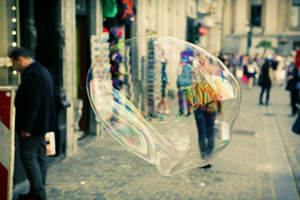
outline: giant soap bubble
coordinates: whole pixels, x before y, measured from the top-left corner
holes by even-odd
[[[126,40],[107,48],[103,47],[99,54],[100,60],[98,64],[90,68],[87,79],[87,88],[90,102],[97,117],[102,123],[111,136],[130,152],[155,165],[161,174],[169,176],[182,172],[188,169],[206,165],[231,142],[233,124],[239,113],[241,94],[239,84],[221,61],[196,45],[170,37],[152,36],[146,36]]]

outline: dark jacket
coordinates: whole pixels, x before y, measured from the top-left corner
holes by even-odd
[[[261,71],[260,78],[259,76],[260,81],[259,79],[259,85],[262,87],[266,88],[270,88],[272,85],[272,81],[270,75],[270,67],[272,70],[272,62],[267,60],[266,60],[262,66]]]
[[[290,80],[289,78],[286,85],[286,90],[292,91],[296,91],[297,89],[296,87],[298,82],[300,81],[300,77],[298,77],[298,71],[294,65],[294,63],[293,63],[288,66],[287,76],[289,76],[287,77],[291,76]]]
[[[46,68],[37,62],[33,62],[30,66],[28,66],[22,74],[21,78],[21,83],[17,91],[15,100],[16,114],[16,132],[20,133],[21,130],[31,133],[33,135],[37,135],[44,134],[50,131],[55,131],[57,128],[56,115],[54,93],[52,76]]]

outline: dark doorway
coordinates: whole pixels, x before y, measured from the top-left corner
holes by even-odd
[[[187,29],[186,36],[186,40],[191,43],[195,43],[197,39],[197,34],[195,24],[195,20],[191,18],[187,18],[187,24],[186,31]]]
[[[90,44],[89,37],[89,31],[88,33],[89,28],[88,17],[84,16],[77,16],[76,19],[76,43],[77,53],[76,58],[77,56],[76,69],[77,73],[76,77],[77,81],[77,98],[83,100],[83,104],[82,115],[79,124],[80,130],[85,132],[85,134],[88,130],[88,122],[89,106],[89,102],[87,97],[86,88],[86,78],[88,70],[90,66],[90,60],[89,51],[90,47],[89,42]]]
[[[56,156],[48,157],[48,163],[51,164],[65,156],[66,146],[66,134],[65,129],[66,125],[65,114],[65,110],[63,110],[60,96],[62,87],[62,72],[61,74],[62,64],[57,60],[62,60],[63,55],[61,49],[62,49],[64,37],[63,32],[60,28],[61,22],[60,17],[61,5],[61,1],[51,1],[29,0],[19,0],[19,16],[18,16],[20,28],[20,38],[21,46],[30,50],[33,54],[36,60],[45,66],[51,73],[54,81],[57,112],[57,119],[63,119],[58,122],[58,129],[55,134],[56,142]],[[25,180],[26,176],[21,162],[20,161],[19,137],[16,134],[15,143],[15,164],[14,185],[15,185]]]
[[[58,130],[55,135],[56,145],[56,156],[64,157],[66,150],[66,118],[65,120],[66,111],[63,107],[62,103],[63,99],[62,96],[65,95],[63,91],[63,77],[62,73],[63,63],[63,54],[62,50],[64,43],[64,34],[61,25],[60,1],[43,1],[35,0],[33,9],[28,10],[33,10],[34,14],[34,24],[36,28],[36,46],[35,53],[36,59],[48,69],[52,75],[54,82],[55,87],[56,109],[57,116],[58,122]],[[49,163],[56,159],[53,157],[49,157]]]

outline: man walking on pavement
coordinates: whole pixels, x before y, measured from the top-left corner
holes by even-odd
[[[20,137],[20,143],[21,159],[28,179],[30,184],[30,190],[28,194],[20,195],[18,199],[21,200],[42,200],[46,199],[46,191],[45,187],[47,167],[46,154],[45,133],[56,130],[56,119],[53,81],[50,73],[44,66],[34,60],[28,50],[24,48],[16,48],[9,55],[13,65],[13,69],[21,73],[21,83],[18,88],[15,99],[16,117],[16,132]]]

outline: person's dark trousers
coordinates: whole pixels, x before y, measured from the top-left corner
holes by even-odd
[[[185,98],[184,94],[184,90],[182,89],[178,89],[178,94],[177,92],[178,97],[179,111],[179,112],[182,116],[184,113],[184,103],[185,99],[183,98]]]
[[[201,153],[201,157],[204,158],[210,155],[212,152],[214,148],[214,141],[215,143],[214,134],[214,124],[216,116],[216,112],[208,112],[204,110],[198,109],[194,111],[194,115],[196,122],[198,133],[199,145]]]
[[[296,104],[297,104],[299,100],[298,93],[300,91],[296,90],[292,90],[290,93],[291,103],[292,111],[292,115],[295,115],[296,114],[298,109],[297,108]]]
[[[30,189],[29,194],[34,195],[41,197],[41,199],[46,199],[46,192],[45,188],[47,169],[47,162],[45,137],[43,133],[42,135],[34,136],[29,137],[24,139],[22,137],[20,140],[20,145],[21,159],[28,179],[30,184]]]
[[[187,90],[185,89],[179,89],[178,92],[178,98],[179,108],[179,112],[182,116],[184,114],[185,106],[184,108],[184,104],[186,101],[186,106],[187,114],[191,113],[190,112],[191,102],[188,101],[187,96]]]
[[[269,100],[269,96],[271,87],[261,87],[260,100],[260,104],[263,104],[263,95],[266,90],[266,100],[265,104],[268,105]]]

